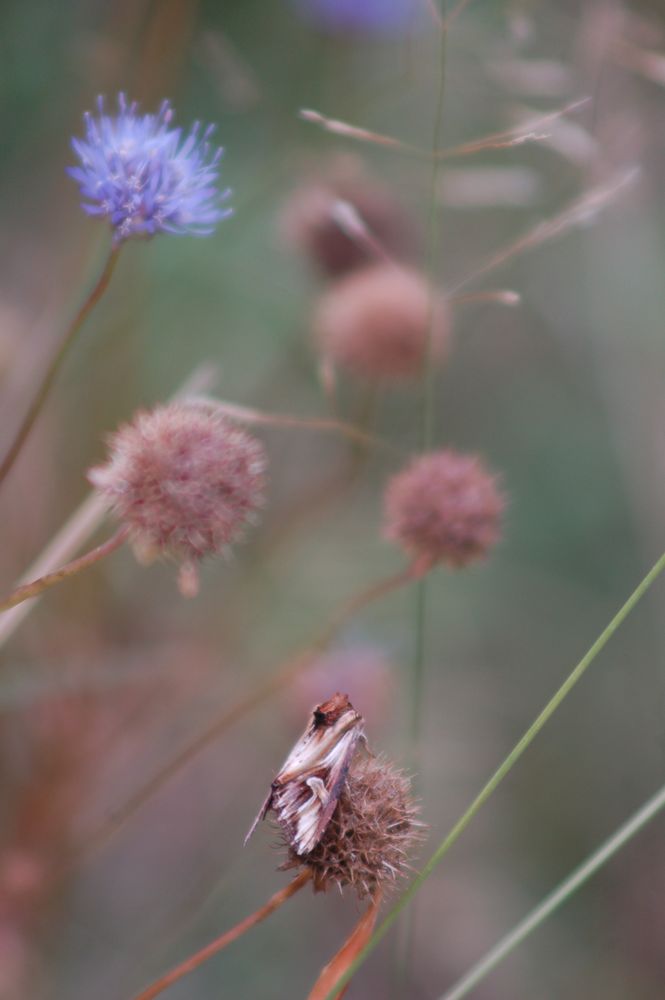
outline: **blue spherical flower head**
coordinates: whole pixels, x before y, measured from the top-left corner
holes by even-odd
[[[131,237],[150,237],[160,232],[203,236],[211,234],[219,221],[231,214],[231,209],[221,207],[231,192],[218,189],[219,167],[222,149],[211,147],[209,140],[214,126],[210,126],[202,132],[198,121],[184,137],[181,129],[172,127],[173,112],[168,100],[163,103],[158,114],[139,114],[136,102],[128,103],[124,94],[118,96],[118,113],[114,117],[105,113],[103,98],[98,98],[98,117],[85,113],[85,138],[71,140],[81,165],[68,168],[68,172],[77,182],[83,197],[82,206],[88,214],[108,218],[114,230],[114,242],[119,243]]]

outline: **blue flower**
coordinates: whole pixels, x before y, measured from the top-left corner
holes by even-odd
[[[67,169],[78,184],[83,198],[82,205],[86,213],[110,219],[116,244],[131,237],[150,237],[160,232],[203,236],[211,234],[219,221],[231,214],[231,209],[219,207],[231,192],[218,190],[219,164],[223,150],[209,146],[212,125],[202,131],[198,121],[185,137],[181,129],[171,127],[173,112],[168,100],[163,103],[158,114],[139,114],[136,102],[129,104],[124,94],[119,94],[117,116],[105,114],[103,98],[98,98],[98,117],[85,113],[85,138],[71,141],[81,165]]]
[[[306,16],[325,30],[372,33],[379,32],[386,34],[398,33],[416,24],[423,8],[418,0],[294,0],[299,10]]]

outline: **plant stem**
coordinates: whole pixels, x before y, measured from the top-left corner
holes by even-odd
[[[82,304],[67,328],[58,347],[45,372],[30,405],[0,466],[0,485],[4,481],[18,456],[43,406],[63,362],[78,332],[85,320],[104,293],[110,281],[118,258],[120,246],[112,246],[107,256],[101,272],[93,288]]]
[[[439,1000],[461,1000],[503,960],[551,915],[561,905],[565,902],[597,871],[609,860],[665,806],[665,787],[663,787],[577,868],[526,917],[479,961],[476,965],[443,995]]]
[[[430,448],[433,439],[434,401],[434,366],[432,362],[433,331],[440,236],[440,222],[437,206],[438,187],[441,168],[440,162],[435,158],[432,163],[430,189],[429,216],[429,278],[430,290],[428,332],[423,380],[423,401],[420,434],[420,449],[424,452]],[[416,592],[414,661],[411,679],[411,717],[410,721],[411,767],[417,773],[419,764],[424,684],[428,577],[424,576],[419,582]],[[438,91],[432,145],[435,151],[442,142],[447,32],[445,27],[446,1],[442,0],[441,11],[442,20]]]
[[[136,996],[133,1000],[152,1000],[171,986],[182,979],[269,916],[306,884],[311,879],[311,872],[307,868],[293,879],[287,886],[276,893],[259,909],[199,951],[169,971]]]
[[[380,446],[392,450],[392,445],[376,437],[362,428],[336,419],[315,417],[303,417],[286,414],[269,413],[210,397],[201,396],[191,399],[192,405],[201,405],[225,415],[239,422],[252,425],[277,426],[339,434],[363,446]]]
[[[441,17],[438,90],[432,139],[432,156],[428,218],[429,226],[429,309],[428,330],[423,377],[423,401],[420,434],[420,451],[425,452],[431,448],[433,439],[434,401],[433,327],[435,320],[435,304],[440,244],[440,218],[438,210],[438,193],[442,162],[435,154],[443,142],[443,115],[445,96],[447,34],[446,13],[446,0],[442,0],[440,8]],[[420,771],[420,765],[425,677],[428,580],[426,576],[419,581],[415,596],[415,643],[411,685],[409,736],[411,767],[415,776]],[[402,946],[398,955],[397,988],[401,996],[407,992],[413,947],[413,913],[408,913],[404,922]]]
[[[252,711],[274,696],[282,693],[329,645],[343,626],[366,606],[416,579],[422,570],[415,566],[410,566],[398,574],[382,579],[340,606],[319,636],[295,657],[291,657],[264,682],[227,710],[180,750],[168,764],[157,772],[122,806],[112,814],[105,826],[92,835],[77,853],[75,860],[86,857],[118,831],[142,806],[145,802],[201,752]]]
[[[325,1000],[333,1000],[336,991],[350,981],[355,972],[386,934],[396,920],[485,803],[492,795],[597,656],[665,568],[665,554],[664,552],[563,683],[453,827],[440,843],[426,864],[380,925],[369,943],[350,968],[340,979]]]
[[[73,560],[56,570],[18,587],[4,600],[0,602],[0,614],[26,601],[39,595],[44,591],[94,564],[120,547],[125,541],[128,535],[128,529],[122,526],[111,538],[85,554]]]

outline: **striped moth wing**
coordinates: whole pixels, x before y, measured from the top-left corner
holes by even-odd
[[[351,762],[360,741],[365,741],[363,717],[352,707],[347,695],[336,693],[327,701],[317,706],[305,731],[293,748],[271,785],[270,791],[245,840],[245,844],[261,821],[271,809],[297,855],[304,855],[312,851],[319,842],[332,816],[344,785]]]

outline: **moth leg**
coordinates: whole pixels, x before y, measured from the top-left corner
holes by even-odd
[[[318,777],[314,776],[307,779],[305,783],[312,792],[312,798],[310,802],[316,800],[320,801],[322,805],[326,805],[329,799],[329,793],[323,780]]]

